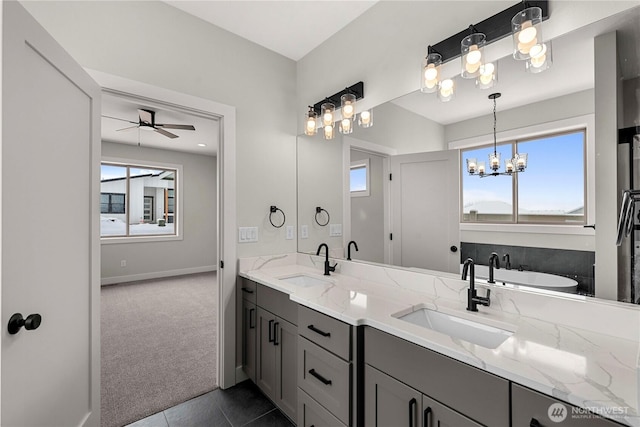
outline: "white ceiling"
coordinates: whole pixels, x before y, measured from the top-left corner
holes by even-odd
[[[107,141],[153,148],[186,152],[213,156],[216,155],[219,138],[219,122],[216,120],[182,112],[170,110],[161,106],[150,104],[143,104],[124,98],[103,93],[102,108],[102,139]],[[172,124],[187,124],[194,125],[195,131],[167,129],[171,133],[177,134],[179,138],[172,139],[150,130],[138,129],[118,130],[136,125],[126,121],[138,122],[138,109],[143,109],[155,111],[155,123]],[[206,144],[203,148],[197,144]]]
[[[356,1],[314,0],[299,0],[277,1],[264,0],[208,1],[170,0],[164,2],[256,43],[291,59],[297,61],[374,5],[378,0]]]

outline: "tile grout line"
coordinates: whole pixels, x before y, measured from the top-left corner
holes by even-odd
[[[275,407],[260,415],[254,419],[249,421],[241,426],[237,426],[239,427],[243,427],[248,425],[255,421],[256,421],[261,418],[278,409]]]

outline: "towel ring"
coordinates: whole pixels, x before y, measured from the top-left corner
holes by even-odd
[[[326,226],[330,221],[330,216],[328,212],[324,209],[320,207],[316,207],[315,220],[318,225],[322,226]],[[326,222],[322,223],[318,220],[318,216],[321,212],[325,212],[327,217]]]
[[[278,207],[272,205],[270,208],[269,221],[273,227],[278,228],[280,228],[285,224],[286,220],[286,216],[284,212],[279,208],[276,208]],[[272,219],[272,215],[278,211],[279,211],[281,212],[283,217],[282,222],[280,225],[275,225]]]

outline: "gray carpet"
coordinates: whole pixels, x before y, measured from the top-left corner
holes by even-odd
[[[214,389],[217,383],[216,368],[216,340],[218,293],[215,273],[204,273],[177,277],[128,283],[103,287],[101,291],[101,427],[122,426],[163,410]]]

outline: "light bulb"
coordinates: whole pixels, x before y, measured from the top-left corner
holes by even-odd
[[[360,113],[361,122],[364,124],[368,124],[370,119],[370,112],[367,110]]]
[[[333,139],[334,135],[333,130],[333,126],[331,125],[326,125],[328,126],[324,126],[324,138],[328,140]]]
[[[530,51],[531,56],[530,61],[532,66],[538,68],[543,66],[546,60],[546,56],[547,48],[545,44],[539,44],[532,47]]]
[[[315,132],[316,126],[315,119],[311,118],[310,117],[307,121],[306,126],[308,136],[311,132],[311,134]]]
[[[479,62],[474,63],[466,62],[465,66],[465,70],[470,74],[474,74],[477,72],[481,65],[481,63]]]
[[[530,20],[522,23],[521,30],[518,34],[518,41],[524,45],[530,44],[537,36],[537,30]]]
[[[429,82],[434,80],[436,79],[438,75],[438,71],[434,65],[435,64],[429,64],[425,69],[424,76],[425,78],[425,82]]]
[[[323,123],[324,123],[326,127],[328,124],[333,122],[333,115],[330,113],[325,113],[323,117]]]
[[[467,64],[476,64],[480,62],[481,58],[481,53],[478,49],[478,45],[473,45],[469,47],[469,52],[467,55],[466,60]]]
[[[347,118],[349,118],[353,115],[354,109],[352,104],[348,104],[343,107],[343,116]]]

